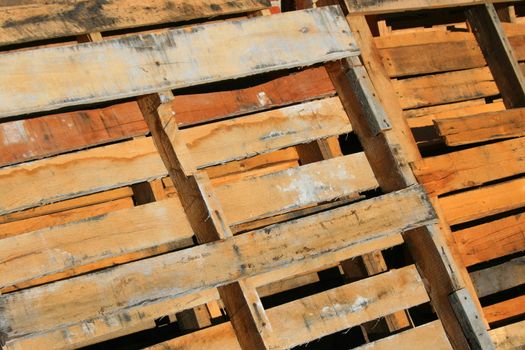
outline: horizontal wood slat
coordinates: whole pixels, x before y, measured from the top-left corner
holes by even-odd
[[[420,183],[424,185],[430,195],[438,195],[457,190],[477,186],[487,182],[525,173],[525,138],[519,138],[449,153],[438,156],[423,158],[414,165],[414,172]]]
[[[177,311],[201,304],[203,300],[198,296],[207,290],[243,278],[258,275],[283,266],[297,266],[310,263],[321,266],[375,250],[381,245],[381,241],[402,231],[435,222],[434,212],[420,187],[412,187],[372,199],[248,233],[218,242],[203,245],[180,251],[55,283],[0,296],[0,303],[4,316],[0,323],[0,331],[20,346],[39,345],[40,349],[53,348],[60,344],[76,345],[99,339],[105,335],[119,331],[136,323],[140,314],[141,319]],[[204,275],[194,273],[203,266],[215,266]],[[169,302],[170,306],[168,311],[163,302]]]
[[[447,145],[452,146],[456,146],[499,139],[522,136],[525,136],[525,108],[520,108],[516,109],[511,109],[499,112],[487,113],[455,118],[436,120],[435,124],[441,137],[443,137]]]
[[[7,53],[1,56],[0,75],[0,85],[9,88],[0,90],[0,118],[39,111],[44,111],[74,105],[99,102],[141,95],[162,90],[179,88],[290,68],[306,66],[359,54],[345,19],[338,7],[332,6],[269,16],[255,17],[243,20],[227,21],[181,29],[171,30],[165,33],[140,35],[77,45]]]
[[[483,308],[483,311],[487,320],[487,322],[492,323],[500,321],[525,314],[525,294],[520,296],[516,297],[502,301],[498,303],[487,306]]]
[[[495,266],[476,271],[469,273],[472,279],[478,296],[479,298],[515,287],[525,283],[525,257],[519,257]]]
[[[489,333],[496,346],[497,350],[513,350],[523,348],[525,345],[525,334],[522,329],[525,329],[525,320],[507,325],[506,326],[490,330]]]
[[[259,10],[270,6],[270,0],[245,0],[241,1],[219,0],[206,1],[202,0],[194,0],[190,2],[182,0],[150,0],[138,2],[132,0],[116,1],[94,2],[87,0],[76,1],[66,0],[51,0],[53,1],[9,2],[0,5],[0,45],[12,44],[57,37],[78,35],[87,33],[105,31],[144,26],[168,22],[176,22],[208,17]]]

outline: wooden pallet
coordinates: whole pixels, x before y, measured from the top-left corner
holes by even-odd
[[[76,348],[151,328],[162,318],[175,316],[181,326],[198,330],[157,345],[161,348],[290,348],[361,324],[368,347],[393,348],[409,343],[436,348],[468,348],[448,295],[465,289],[462,278],[446,247],[429,202],[409,169],[398,138],[401,128],[387,118],[373,95],[375,86],[358,60],[355,42],[339,10],[331,7],[273,16],[219,22],[150,34],[126,35],[98,42],[95,31],[122,28],[104,26],[52,32],[45,37],[87,33],[91,43],[6,52],[3,57],[8,67],[23,67],[25,62],[40,62],[33,72],[5,69],[1,79],[13,87],[3,92],[4,139],[12,140],[17,123],[30,121],[37,127],[79,118],[116,120],[116,135],[106,130],[72,144],[66,142],[27,156],[15,154],[6,163],[47,156],[122,138],[129,140],[0,169],[3,188],[0,195],[2,237],[1,267],[0,328],[7,349]],[[336,87],[304,92],[268,102],[258,94],[257,101],[209,114],[179,119],[179,101],[194,101],[196,94],[176,96],[179,88],[324,62],[336,61],[323,66],[279,78],[278,86],[308,73],[330,78]],[[316,273],[336,266],[343,272],[345,283],[268,308],[260,298],[315,281]],[[387,265],[380,251],[402,244],[406,246],[415,261],[394,269]],[[333,137],[355,130],[365,150],[342,156]],[[439,320],[412,322],[409,309],[431,302]],[[181,19],[166,11],[170,21],[217,15],[195,7],[192,14]],[[165,53],[161,42],[180,42],[186,45],[184,58],[177,50]],[[388,337],[373,338],[375,325],[385,316]],[[242,2],[242,12],[260,10],[263,2]],[[218,99],[242,96],[243,92],[206,93]],[[46,113],[31,120],[19,119],[18,113]],[[187,69],[187,51],[193,52],[195,71]],[[72,73],[60,81],[48,77],[59,77],[69,63]],[[69,12],[73,24],[86,13]],[[123,115],[134,123],[129,129],[118,118]],[[226,323],[218,306],[223,304],[228,318]],[[268,48],[268,57],[251,47]],[[134,22],[121,27],[146,25],[150,22]],[[128,138],[142,135],[150,129],[153,137]],[[139,61],[141,70],[124,62]],[[380,187],[386,194],[368,193]],[[133,96],[131,102],[112,101]],[[474,311],[461,303],[458,310]],[[117,70],[104,69],[111,61]],[[46,25],[54,30],[52,18]],[[140,120],[144,116],[149,128]]]
[[[431,11],[412,16],[409,12],[405,17],[386,15],[387,13],[423,9],[416,1],[396,2],[397,10],[389,2],[375,3],[358,8],[352,2],[348,2],[349,18],[352,28],[362,28],[371,55],[367,67],[371,75],[383,75],[376,80],[384,82],[378,92],[388,114],[403,115],[411,128],[421,154],[415,154],[414,169],[419,182],[424,185],[436,209],[445,230],[451,229],[448,240],[456,255],[456,261],[469,271],[467,282],[476,295],[491,337],[498,349],[522,348],[525,344],[522,318],[525,314],[523,254],[525,247],[523,236],[522,212],[524,207],[523,178],[524,127],[525,117],[522,110],[525,94],[525,87],[522,72],[524,27],[512,5],[482,5],[464,9],[463,17],[456,11]],[[360,15],[378,14],[374,37]],[[439,2],[439,7],[475,5],[474,1],[456,2]],[[423,22],[427,28],[417,28]],[[437,25],[429,27],[433,20]]]

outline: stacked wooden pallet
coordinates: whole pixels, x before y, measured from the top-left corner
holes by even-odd
[[[523,211],[525,204],[523,155],[525,151],[525,116],[524,112],[525,82],[523,75],[525,24],[519,17],[522,5],[504,4],[450,8],[454,6],[476,5],[475,1],[447,1],[435,3],[444,10],[434,9],[409,1],[367,3],[361,7],[348,0],[350,26],[364,38],[370,54],[367,66],[371,75],[379,74],[377,88],[388,115],[404,115],[422,154],[408,150],[419,182],[423,184],[431,197],[445,231],[452,230],[447,236],[450,247],[455,250],[457,262],[468,270],[467,283],[479,298],[477,302],[495,344],[500,349],[521,348],[525,347],[525,301],[523,293],[525,278],[523,255],[525,249]],[[359,15],[376,15],[369,28]],[[396,13],[396,12],[423,10],[423,12]]]
[[[0,246],[0,334],[7,349],[77,348],[153,328],[175,315],[179,328],[158,348],[288,348],[361,325],[362,335],[353,338],[352,346],[393,348],[409,343],[435,348],[469,348],[453,309],[463,312],[472,328],[476,326],[476,314],[462,298],[457,306],[449,301],[449,295],[463,295],[462,274],[451,257],[424,191],[418,187],[400,147],[399,126],[387,118],[374,96],[374,87],[357,56],[359,52],[346,22],[337,6],[260,17],[269,1],[216,1],[212,3],[168,1],[159,11],[159,4],[146,4],[63,5],[8,6],[0,35],[6,50],[1,56],[0,99],[5,163],[21,163],[0,169]],[[207,24],[194,24],[178,28],[142,28],[136,33],[114,32],[118,29],[249,12],[251,19],[227,19]],[[260,298],[318,281],[323,271],[335,271],[339,276],[336,286],[289,292],[279,303]],[[364,151],[355,150],[343,156],[334,137],[354,131],[359,135]],[[396,265],[387,264],[381,251],[404,244],[413,258]],[[413,319],[413,309],[430,302],[440,319]],[[193,86],[229,80],[225,86],[237,86],[237,91],[210,92]],[[255,87],[242,87],[242,77],[278,71],[280,77],[265,75]],[[68,38],[54,42],[22,44],[28,41],[81,34],[76,45]],[[313,76],[317,79],[311,89],[293,84]],[[315,67],[290,75],[290,69],[324,63],[326,67]],[[328,78],[333,81],[337,95],[330,85],[319,85]],[[386,333],[377,332],[384,316]],[[55,125],[68,126],[62,137]],[[81,125],[100,128],[75,130]],[[80,152],[63,153],[88,146]],[[42,14],[58,11],[56,17]],[[140,137],[151,130],[152,137]]]

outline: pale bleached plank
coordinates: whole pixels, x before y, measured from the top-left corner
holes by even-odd
[[[270,0],[194,0],[190,1],[180,0],[148,0],[139,2],[132,0],[115,0],[100,2],[95,2],[87,0],[74,1],[70,0],[55,0],[47,1],[35,0],[20,2],[3,2],[0,6],[0,45],[4,45],[31,41],[64,36],[70,36],[96,32],[144,26],[167,22],[175,22],[259,10],[270,6]]]
[[[402,332],[370,343],[356,348],[354,350],[387,350],[408,348],[419,349],[446,350],[452,350],[452,348],[446,334],[440,321],[437,320]]]
[[[111,145],[45,159],[10,167],[0,169],[0,215],[33,207],[119,187],[164,176],[167,172],[151,139],[148,137]]]
[[[379,187],[365,155],[363,152],[314,163],[260,176],[247,178],[239,181],[221,185],[215,188],[215,193],[220,200],[226,216],[226,220],[232,225],[238,225],[243,223],[281,214],[316,204],[350,196]]]
[[[350,132],[352,129],[339,98],[333,97],[260,113],[253,115],[181,130],[180,132],[187,141],[187,148],[196,167],[201,168],[234,160],[241,159],[287,147]]]
[[[160,90],[179,88],[295,67],[306,66],[325,61],[334,60],[359,54],[347,23],[338,7],[333,6],[309,10],[290,12],[278,15],[257,17],[241,20],[221,22],[170,31],[164,33],[140,35],[92,43],[2,54],[0,61],[0,117],[54,109],[67,106],[98,102],[146,94]]]
[[[515,287],[525,283],[525,257],[519,257],[495,266],[476,271],[469,273],[472,279],[478,296],[479,298]]]
[[[3,248],[0,252],[0,289],[7,286],[25,287],[32,280],[53,280],[49,276],[58,274],[62,277],[92,270],[136,259],[140,257],[149,256],[191,245],[193,234],[177,197],[90,218],[79,223],[31,232],[2,240],[1,244]]]
[[[21,346],[38,345],[38,349],[55,348],[59,344],[72,346],[85,343],[132,326],[141,319],[185,309],[202,303],[199,293],[236,280],[265,273],[277,268],[312,263],[321,266],[376,250],[383,240],[402,231],[434,222],[434,213],[420,186],[403,190],[351,205],[233,237],[219,242],[207,244],[71,279],[0,296],[0,305],[4,316],[0,322],[0,332]],[[170,307],[168,312],[162,302],[169,302]],[[204,274],[194,274],[210,266]]]
[[[428,301],[429,299],[422,281],[414,265],[394,270],[301,299],[267,310],[268,317],[272,326],[276,330],[275,334],[282,348],[288,348],[309,342],[324,336],[353,327],[358,325]]]
[[[506,326],[490,330],[489,333],[492,339],[496,346],[496,350],[510,350],[523,349],[525,346],[525,320],[507,325]]]

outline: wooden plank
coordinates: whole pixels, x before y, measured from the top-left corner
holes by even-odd
[[[525,326],[525,320],[507,325],[506,326],[490,330],[489,332],[496,346],[497,350],[510,350],[523,348],[525,345],[525,334],[523,330]]]
[[[0,45],[4,45],[65,36],[69,36],[101,31],[105,31],[145,26],[168,22],[178,22],[201,18],[253,11],[259,10],[270,6],[270,2],[265,0],[231,1],[222,0],[204,1],[198,0],[190,3],[180,0],[150,0],[139,3],[132,1],[110,1],[102,3],[94,3],[87,1],[68,1],[53,0],[53,1],[25,3],[5,3],[1,6],[0,25]]]
[[[497,112],[480,114],[464,117],[436,120],[435,124],[440,134],[444,139],[447,145],[451,146],[455,146],[512,137],[525,136],[525,108],[518,108]]]
[[[501,219],[454,232],[460,253],[461,252],[463,261],[466,266],[470,266],[479,263],[519,252],[525,250],[525,216],[520,214]]]
[[[67,224],[94,217],[122,209],[134,207],[133,199],[129,197],[111,201],[73,209],[68,210],[61,212],[35,217],[17,221],[0,224],[0,239],[17,235],[49,227]]]
[[[472,272],[470,274],[475,286],[477,294],[479,298],[512,288],[525,283],[525,257],[519,257],[498,265]]]
[[[420,187],[413,187],[376,198],[237,236],[218,242],[207,244],[82,276],[1,296],[0,301],[4,314],[1,325],[1,332],[21,346],[38,341],[39,348],[44,349],[62,344],[73,346],[87,341],[86,337],[93,341],[105,334],[133,326],[137,321],[139,310],[142,318],[174,312],[203,303],[198,293],[236,280],[261,274],[280,267],[298,266],[309,263],[320,266],[375,250],[382,240],[402,230],[407,230],[427,223],[435,217]],[[204,275],[194,273],[203,266],[215,266]]]
[[[460,193],[440,198],[440,202],[443,208],[445,217],[449,225],[453,225],[470,221],[493,215],[521,207],[525,205],[525,178],[521,178],[502,183]]]
[[[0,253],[0,288],[15,286],[20,289],[44,280],[49,281],[104,267],[137,259],[137,254],[142,257],[191,246],[193,233],[185,217],[178,199],[169,199],[132,208],[95,216],[78,223],[33,232],[1,240],[4,248]],[[56,278],[48,277],[57,274]]]
[[[369,1],[357,0],[344,0],[351,15],[361,15],[382,14],[395,12],[399,12],[434,9],[450,7],[468,6],[482,4],[486,1],[480,0],[373,0]],[[501,2],[507,2],[504,0],[492,0],[490,1],[496,3]]]
[[[134,140],[74,153],[62,155],[25,164],[0,169],[0,180],[3,185],[0,194],[0,214],[5,214],[45,204],[115,188],[164,176],[167,173],[157,152],[151,138],[141,138]],[[100,169],[104,169],[102,177]]]
[[[518,65],[518,61],[513,51],[508,39],[503,31],[499,17],[493,4],[487,3],[470,8],[466,12],[467,20],[473,31],[490,69],[507,108],[525,107],[525,79]]]
[[[273,327],[279,330],[275,333],[281,348],[289,348],[312,341],[327,335],[349,328],[428,301],[428,297],[421,279],[414,265],[397,270],[391,270],[387,272],[301,299],[268,310],[268,316]]]
[[[215,193],[222,204],[227,221],[233,225],[237,225],[247,222],[285,213],[317,204],[351,196],[374,188],[378,186],[364,153],[359,153],[352,155],[331,159],[256,177],[252,177],[215,187]]]
[[[0,117],[4,117],[82,104],[99,102],[151,93],[159,90],[180,88],[295,67],[305,66],[359,54],[347,24],[338,6],[232,21],[226,21],[182,29],[171,30],[164,33],[133,36],[93,43],[36,50],[7,53],[1,57],[0,76],[0,86],[11,86],[0,93]]]
[[[483,309],[486,318],[489,323],[493,323],[525,314],[525,294],[517,297],[484,307]]]
[[[74,209],[102,203],[120,199],[133,196],[133,190],[129,187],[123,187],[107,191],[68,200],[38,207],[18,212],[0,216],[0,223],[5,223],[19,220],[23,220],[39,216],[48,215]]]
[[[407,347],[409,345],[415,348],[419,349],[448,350],[452,349],[442,325],[440,321],[436,320],[414,328],[406,330],[402,332],[370,343],[353,349],[358,350],[384,350],[399,349]]]
[[[460,71],[436,74],[393,81],[394,87],[399,98],[403,109],[415,108],[448,103],[498,95],[499,91],[488,68],[484,67]]]
[[[443,155],[425,158],[414,164],[414,172],[419,181],[424,185],[430,195],[439,195],[456,190],[477,186],[495,180],[520,174],[525,172],[525,138],[518,138],[505,141],[449,153]]]
[[[279,149],[349,132],[352,130],[338,97],[333,97],[251,115],[182,130],[179,132],[186,141],[186,145],[195,168],[202,168],[235,160],[251,157],[258,154],[270,152]]]
[[[403,111],[403,115],[407,118],[411,118],[411,119],[424,116],[426,115],[442,113],[443,112],[447,112],[459,109],[471,107],[482,106],[487,104],[484,98],[477,99],[464,101],[447,104],[434,106],[425,107]]]

